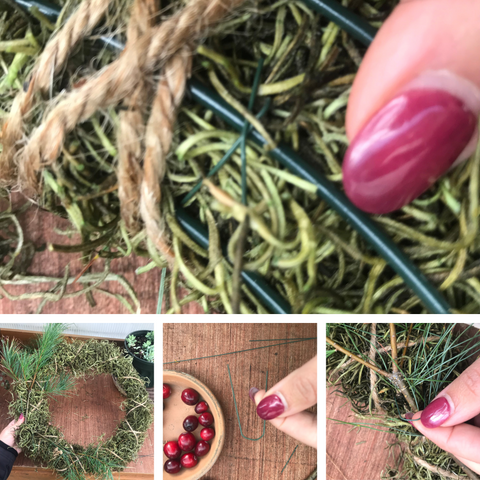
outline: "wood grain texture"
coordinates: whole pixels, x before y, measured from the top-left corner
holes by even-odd
[[[67,236],[58,234],[55,230],[70,231],[72,227],[69,221],[42,210],[32,207],[24,214],[19,217],[21,225],[24,230],[25,242],[31,241],[37,248],[52,243],[67,245],[75,245],[80,243],[80,235]],[[114,259],[111,263],[111,272],[124,276],[134,289],[139,299],[141,307],[141,313],[148,314],[156,313],[160,280],[160,272],[157,268],[141,275],[135,275],[135,269],[148,263],[148,259],[132,255],[126,258]],[[95,292],[94,296],[97,306],[91,307],[84,296],[47,303],[42,311],[46,314],[74,314],[83,313],[112,314],[128,314],[128,310],[119,301]],[[28,274],[63,278],[66,266],[70,266],[70,276],[74,276],[82,271],[81,253],[67,254],[45,250],[36,254],[28,270]],[[40,298],[16,301],[0,297],[0,314],[34,314],[41,302]],[[17,296],[21,294],[40,290],[37,285],[34,289],[30,286],[8,286],[6,288],[10,294]],[[100,287],[111,292],[124,295],[126,291],[116,282],[106,282]],[[191,303],[182,308],[182,313],[187,314],[203,313],[201,306],[195,303]],[[104,268],[104,259],[98,259],[92,266],[91,272],[102,272]],[[51,283],[40,285],[45,292],[55,285]],[[6,204],[0,200],[0,212],[6,208]],[[68,291],[75,291],[81,289],[69,286]],[[19,201],[17,196],[17,202],[20,206],[24,201]]]
[[[316,355],[316,340],[225,356],[166,365],[165,369],[174,370],[191,374],[210,388],[222,407],[226,423],[226,439],[223,451],[213,468],[202,480],[231,480],[260,479],[305,480],[315,468],[317,456],[316,449],[300,445],[280,478],[281,471],[298,442],[277,430],[267,422],[265,437],[256,442],[244,440],[240,435],[227,369],[229,363],[244,435],[254,438],[261,436],[263,422],[256,416],[254,404],[250,400],[248,393],[251,387],[264,388],[267,368],[269,373],[269,387],[273,385]],[[273,339],[315,337],[317,333],[317,324],[196,324],[164,323],[164,362],[198,357],[252,348],[269,344],[248,341],[254,339]]]
[[[394,464],[394,457],[388,447],[389,443],[393,443],[396,439],[395,435],[363,428],[352,430],[351,426],[340,424],[328,419],[334,419],[347,422],[366,421],[356,418],[348,400],[334,391],[339,387],[332,387],[327,390],[327,401],[326,405],[327,427],[326,431],[327,441],[326,461],[327,465],[327,480],[380,480],[381,474],[388,462]]]
[[[116,388],[110,376],[105,374],[76,379],[76,385],[70,397],[63,397],[59,396],[50,401],[50,411],[52,415],[51,423],[62,431],[67,441],[72,442],[85,446],[91,443],[96,443],[100,436],[104,434],[106,439],[113,435],[115,428],[124,417],[125,413],[119,407],[125,399]],[[129,480],[135,478],[137,473],[144,476],[138,478],[153,478],[154,468],[154,428],[152,424],[136,461],[129,464],[124,472],[116,473],[115,479]],[[56,478],[52,471],[48,469],[37,468],[31,460],[22,453],[17,457],[10,479],[17,480],[25,478]],[[8,407],[12,394],[0,386],[0,427],[4,428],[11,420],[8,414]],[[149,389],[149,396],[153,399],[153,389]],[[26,417],[28,422],[28,413]]]

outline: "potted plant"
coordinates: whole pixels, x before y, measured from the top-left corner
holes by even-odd
[[[140,330],[142,331],[135,331],[126,337],[124,343],[126,351],[133,357],[133,365],[139,374],[140,376],[149,378],[149,382],[146,386],[150,388],[154,386],[154,331]]]

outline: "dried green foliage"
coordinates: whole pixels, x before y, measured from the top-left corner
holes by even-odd
[[[341,387],[337,392],[350,400],[352,409],[360,421],[351,423],[341,422],[354,427],[393,432],[397,437],[397,443],[391,447],[400,445],[404,452],[402,469],[388,467],[382,474],[385,479],[445,480],[447,472],[460,475],[464,473],[449,454],[445,452],[424,437],[403,418],[411,409],[402,394],[385,376],[377,375],[376,382],[372,384],[369,368],[332,349],[331,345],[327,345],[327,377],[329,384]],[[405,381],[419,411],[423,409],[480,354],[480,331],[469,326],[461,335],[455,324],[427,324],[423,323],[407,324],[397,323],[396,328],[398,351],[397,363],[404,375]],[[392,372],[393,362],[391,354],[389,324],[376,323],[375,334],[371,329],[372,324],[350,323],[327,324],[327,336],[350,352],[387,372]],[[409,347],[403,350],[408,337]],[[372,349],[375,353],[374,360],[370,353]]]
[[[62,324],[50,324],[33,349],[27,348],[22,349],[18,343],[2,341],[2,370],[11,378],[10,385],[13,400],[9,406],[9,413],[17,418],[22,412],[27,420],[17,430],[17,443],[31,459],[52,469],[68,480],[84,480],[87,473],[99,479],[113,479],[112,471],[123,470],[127,464],[136,458],[153,420],[153,405],[148,396],[144,382],[132,365],[132,356],[125,357],[121,349],[111,342],[92,340],[75,340],[69,343],[61,338]],[[98,374],[114,375],[126,396],[121,408],[125,411],[125,418],[117,427],[113,437],[85,447],[68,443],[58,429],[50,424],[49,396],[70,394],[76,378]]]
[[[289,173],[253,144],[247,143],[247,206],[242,205],[241,158],[239,150],[210,178],[213,186],[228,194],[233,201],[226,202],[210,188],[202,187],[188,201],[189,212],[209,227],[210,247],[207,252],[190,239],[175,220],[175,207],[219,162],[239,136],[211,113],[186,99],[180,112],[172,152],[169,157],[162,206],[178,262],[169,276],[169,312],[177,311],[188,302],[199,301],[206,311],[232,311],[232,298],[239,298],[232,266],[237,248],[245,251],[243,269],[261,273],[291,303],[294,313],[393,313],[397,312],[426,313],[418,299],[342,218],[317,197],[311,184]],[[274,141],[284,141],[341,187],[341,162],[348,143],[345,133],[345,111],[353,79],[366,49],[299,1],[269,0],[248,3],[211,31],[208,40],[197,49],[193,73],[231,103],[248,104],[258,59],[265,58],[260,88],[252,111],[256,115],[263,109],[262,123]],[[72,221],[73,229],[65,233],[81,232],[81,243],[72,247],[53,245],[49,248],[81,255],[85,263],[97,254],[106,262],[104,274],[87,274],[81,278],[82,291],[72,293],[69,287],[73,280],[67,270],[64,278],[49,279],[55,287],[33,293],[45,303],[76,295],[97,293],[113,295],[99,286],[106,280],[121,282],[127,294],[115,296],[129,309],[139,309],[132,287],[109,271],[109,259],[135,254],[150,258],[151,263],[135,272],[140,275],[152,269],[165,267],[165,262],[146,239],[144,231],[130,236],[119,219],[119,205],[116,187],[116,135],[119,108],[100,112],[70,133],[59,165],[44,171],[44,192],[39,201],[41,207]],[[478,211],[480,156],[456,168],[421,197],[399,211],[376,219],[444,294],[453,309],[466,313],[480,312],[480,305]],[[31,245],[24,244],[20,227],[14,220],[16,212],[6,212],[0,219],[0,294],[13,299],[32,298],[32,294],[13,296],[4,289],[9,285],[29,285],[38,290],[39,278],[25,274],[33,253]],[[78,80],[109,62],[116,54],[87,39],[56,80],[53,93],[73,87]],[[0,28],[0,41],[22,39],[29,50],[27,31],[43,46],[51,32],[36,20],[6,8],[6,19],[16,18],[21,26],[17,33]],[[16,53],[3,53],[4,77],[15,78],[1,98],[4,112],[31,69],[35,57],[30,54],[21,68],[15,69]],[[342,2],[378,28],[397,4],[396,0],[355,0]],[[266,313],[264,308],[243,284],[239,308],[242,313]],[[129,1],[117,8],[123,17],[110,16],[104,31],[124,32]],[[38,105],[31,129],[51,105],[47,99]],[[243,242],[240,227],[247,216],[250,226]],[[183,299],[176,296],[180,286],[187,290]],[[181,8],[180,2],[170,2],[169,9]],[[222,251],[222,245],[227,245],[227,262]]]

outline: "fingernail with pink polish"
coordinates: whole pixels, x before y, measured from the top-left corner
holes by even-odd
[[[441,426],[450,417],[451,413],[450,405],[446,398],[440,397],[431,402],[423,411],[421,415],[421,421],[423,425],[427,428],[435,428]]]
[[[255,395],[259,390],[258,388],[254,387],[252,387],[249,392],[250,399],[254,402],[255,402]]]
[[[413,419],[413,415],[415,415],[411,412],[407,412],[405,415],[405,417],[408,421],[409,420]]]
[[[20,414],[19,419],[19,420],[23,420],[24,419],[24,415],[22,414]]]
[[[285,410],[285,406],[280,396],[276,395],[271,395],[266,397],[258,404],[257,409],[257,413],[259,417],[265,420],[270,420],[275,418],[282,414]]]
[[[401,208],[417,198],[450,169],[468,145],[469,149],[476,131],[477,115],[462,99],[446,90],[433,86],[419,87],[400,92],[371,118],[353,140],[346,153],[343,164],[343,180],[345,191],[350,200],[359,208],[370,213],[379,214],[388,213]],[[446,81],[453,83],[448,76]]]

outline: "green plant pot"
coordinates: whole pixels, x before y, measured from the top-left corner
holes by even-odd
[[[129,354],[133,357],[133,365],[141,377],[147,377],[151,382],[145,385],[148,389],[154,387],[154,363],[143,360],[138,357],[131,352],[129,348],[125,338],[124,343],[125,348]],[[126,336],[132,335],[137,336],[145,335],[150,331],[144,330],[139,331],[135,331]]]

